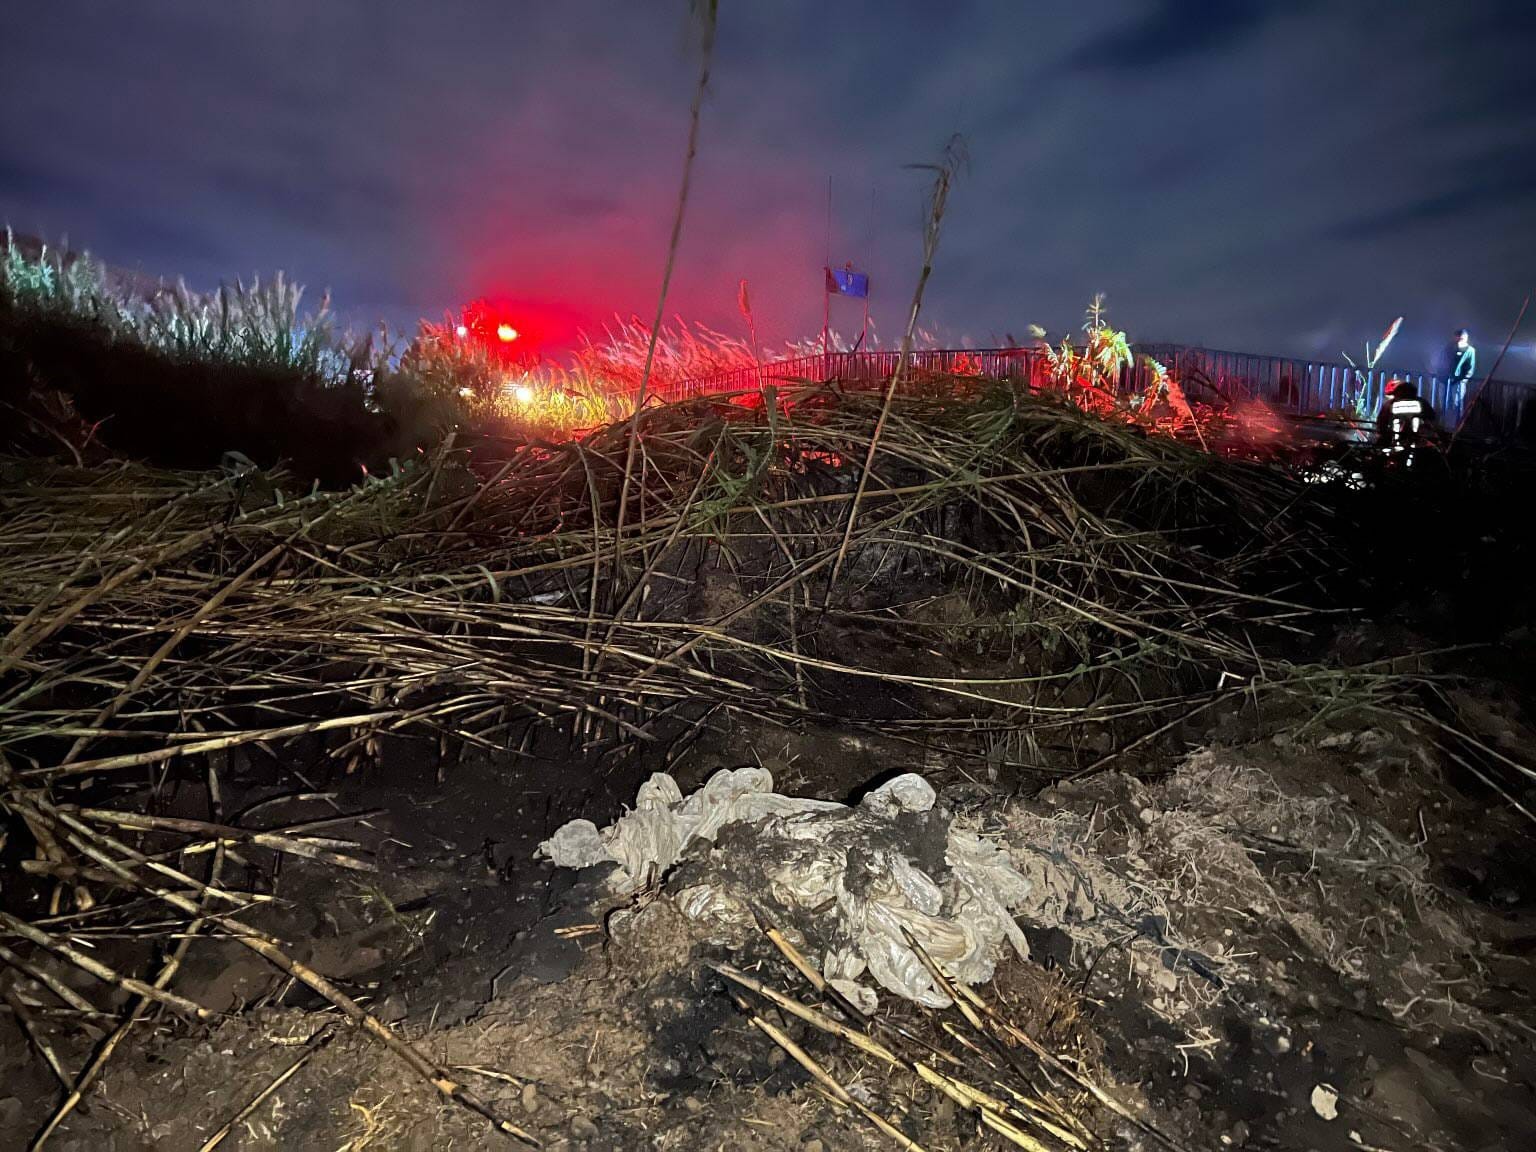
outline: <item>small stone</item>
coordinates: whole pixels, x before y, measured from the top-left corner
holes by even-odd
[[[570,1121],[570,1131],[575,1139],[586,1141],[592,1140],[598,1136],[598,1130],[597,1125],[587,1117],[577,1115]]]
[[[824,1152],[825,1148],[824,1142],[818,1138],[814,1138],[801,1145],[802,1152]]]
[[[693,1115],[697,1115],[703,1110],[704,1106],[702,1102],[695,1097],[690,1095],[684,1098],[683,1105],[686,1111]]]
[[[1310,1102],[1315,1113],[1321,1118],[1327,1121],[1331,1121],[1337,1118],[1338,1114],[1337,1106],[1338,1100],[1337,1092],[1329,1085],[1319,1084],[1312,1089]]]
[[[521,1090],[520,1099],[521,1107],[525,1113],[534,1113],[540,1105],[540,1097],[536,1087],[532,1082],[524,1084]]]

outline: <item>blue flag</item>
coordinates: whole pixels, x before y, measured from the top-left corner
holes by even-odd
[[[851,267],[843,269],[826,269],[826,291],[830,294],[834,294],[857,298],[869,298],[869,278],[867,274],[854,272]]]

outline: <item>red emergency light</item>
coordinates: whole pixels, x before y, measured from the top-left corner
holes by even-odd
[[[519,361],[537,358],[539,341],[531,338],[527,320],[520,315],[514,315],[509,307],[487,299],[480,299],[465,308],[454,331],[457,339],[472,341],[498,359],[510,361]]]

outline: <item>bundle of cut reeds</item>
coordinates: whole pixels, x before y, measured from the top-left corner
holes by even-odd
[[[811,990],[813,1003],[808,1003],[728,964],[711,964],[748,1020],[810,1075],[831,1101],[864,1118],[900,1149],[923,1152],[915,1108],[906,1107],[900,1120],[847,1088],[826,1065],[769,1018],[776,1015],[846,1044],[872,1074],[868,1079],[889,1087],[889,1095],[910,1102],[923,1087],[973,1117],[978,1130],[996,1135],[1006,1145],[1034,1152],[1087,1152],[1107,1146],[1095,1126],[1093,1112],[1100,1111],[1174,1152],[1181,1152],[1181,1146],[1090,1076],[1081,1061],[1059,1056],[975,990],[951,978],[910,934],[907,943],[952,1004],[946,1011],[923,1010],[922,1025],[915,1027],[865,1015],[826,981],[783,934],[770,927],[765,935]]]

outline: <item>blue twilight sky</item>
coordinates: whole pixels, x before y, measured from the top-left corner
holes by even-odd
[[[918,270],[925,177],[902,166],[933,159],[952,131],[966,134],[972,164],[952,195],[924,320],[948,339],[988,343],[1037,323],[1057,332],[1076,325],[1092,292],[1107,292],[1113,319],[1141,338],[1335,358],[1406,314],[1398,362],[1415,367],[1463,323],[1491,359],[1536,272],[1536,7],[1522,0],[835,0],[720,0],[719,42],[672,309],[735,332],[737,282],[746,277],[765,338],[819,331],[829,176],[832,181],[831,257],[869,269],[878,330],[896,335]],[[405,324],[491,291],[561,309],[586,324],[654,309],[697,66],[684,0],[260,0],[15,0],[0,31],[0,215],[17,229],[87,248],[113,263],[201,283],[280,268],[317,289],[329,286],[348,317]],[[1524,334],[1505,376],[1536,374],[1536,349]]]

